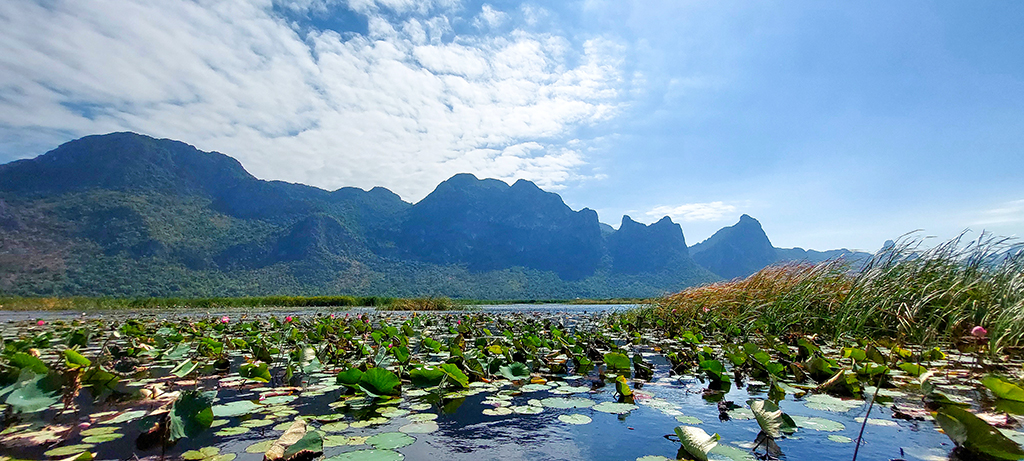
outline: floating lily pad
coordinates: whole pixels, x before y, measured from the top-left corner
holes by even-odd
[[[418,422],[414,422],[403,426],[399,428],[399,431],[408,434],[429,433],[439,430],[439,425],[434,421],[422,421]]]
[[[264,405],[275,405],[286,404],[292,402],[299,397],[295,395],[280,395],[265,398],[260,402]]]
[[[413,411],[422,411],[430,409],[432,405],[428,403],[417,403],[419,404],[414,404],[409,406],[409,409]]]
[[[107,442],[119,439],[125,436],[124,434],[116,433],[110,433],[106,434],[94,435],[83,438],[82,441],[84,443],[91,443],[91,444]]]
[[[404,459],[404,455],[392,450],[385,450],[374,449],[370,450],[359,450],[345,453],[329,458],[323,461],[400,461]]]
[[[792,418],[798,427],[812,430],[830,432],[836,432],[845,430],[845,425],[839,422],[819,417],[808,417],[796,415],[793,415]]]
[[[233,436],[243,434],[249,432],[251,429],[247,427],[228,427],[215,432],[215,435],[220,436]]]
[[[542,400],[539,402],[545,407],[561,409],[582,408],[588,408],[594,406],[595,402],[589,399],[583,398],[550,397]]]
[[[867,418],[867,424],[872,425],[878,426],[882,426],[897,427],[898,425],[896,422],[889,420],[873,418]],[[864,423],[865,419],[864,417],[855,417],[855,421],[859,423]]]
[[[413,422],[422,421],[427,421],[436,420],[438,417],[438,415],[431,413],[419,413],[415,414],[407,415],[406,419]]]
[[[849,437],[840,435],[832,434],[828,435],[828,440],[839,443],[852,443],[853,439]]]
[[[264,407],[256,404],[249,400],[239,400],[225,404],[221,404],[212,406],[212,410],[215,417],[234,417],[251,414],[260,410]]]
[[[537,414],[543,412],[543,407],[539,406],[528,405],[524,406],[513,406],[508,408],[518,414]]]
[[[122,413],[117,416],[106,421],[101,422],[101,424],[122,424],[130,422],[141,418],[145,416],[148,412],[144,410],[135,410],[133,411],[129,411]]]
[[[245,452],[254,454],[265,453],[275,441],[272,439],[268,439],[252,444],[245,448]],[[326,441],[325,444],[326,447]]]
[[[727,413],[731,419],[736,420],[750,420],[755,419],[753,412],[747,408],[735,408],[737,409],[729,410]]]
[[[702,424],[703,421],[696,417],[683,415],[679,415],[674,418],[679,422],[685,424],[691,425],[695,425]]]
[[[241,422],[239,426],[250,428],[254,428],[265,427],[274,424],[274,420],[264,419],[252,419]]]
[[[375,435],[370,437],[366,440],[366,444],[370,445],[377,449],[395,449],[407,446],[413,444],[416,439],[402,432],[388,432]]]
[[[394,408],[390,408],[380,412],[380,416],[388,418],[395,418],[404,416],[410,413],[409,410]]]
[[[70,445],[51,449],[43,453],[45,456],[54,457],[65,457],[82,453],[87,451],[94,447],[94,444],[77,444],[75,445]]]
[[[551,389],[551,386],[544,384],[526,384],[519,388],[524,392],[534,392],[547,390]]]
[[[482,414],[490,416],[500,416],[512,414],[514,412],[510,408],[504,407],[498,407],[494,408],[490,408],[482,410]]]
[[[638,408],[638,406],[633,404],[612,402],[605,402],[592,406],[593,410],[614,414],[625,414]]]
[[[323,437],[323,447],[333,447],[349,445],[350,437],[343,435],[327,435]]]
[[[324,424],[319,428],[326,432],[340,432],[345,430],[349,428],[349,424],[345,422],[332,422],[330,423]]]
[[[91,436],[109,434],[116,432],[118,429],[117,427],[109,426],[103,426],[86,429],[81,431],[80,434],[84,436]]]
[[[592,422],[592,418],[588,416],[580,414],[564,414],[557,417],[562,422],[567,424],[578,425],[583,425],[588,424]]]
[[[862,407],[865,403],[860,400],[847,400],[841,399],[825,394],[816,394],[806,397],[805,401],[807,408],[824,411],[842,412],[846,412],[853,409]]]

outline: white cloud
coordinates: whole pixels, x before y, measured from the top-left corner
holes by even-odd
[[[675,206],[658,206],[645,213],[648,216],[657,218],[668,216],[677,221],[693,222],[698,221],[718,221],[732,215],[737,211],[737,207],[720,201],[715,202],[695,203],[686,204]]]
[[[980,215],[973,224],[976,225],[990,225],[1016,223],[1024,222],[1024,199],[1003,203],[993,208],[982,211]]]
[[[508,14],[499,10],[494,9],[490,4],[484,4],[481,11],[474,20],[474,25],[482,29],[496,28],[504,23],[508,18]]]
[[[177,139],[236,157],[257,177],[301,182],[327,188],[384,185],[410,200],[418,200],[444,179],[460,171],[509,180],[527,178],[550,190],[584,177],[579,171],[585,164],[586,140],[571,140],[576,129],[606,120],[622,111],[622,49],[609,39],[594,38],[577,47],[560,35],[516,31],[506,36],[451,37],[450,2],[376,1],[348,0],[348,6],[367,15],[370,32],[367,36],[329,31],[306,31],[274,13],[271,1],[95,0],[39,4],[17,0],[0,5],[0,155],[25,157],[39,152],[13,152],[28,145],[51,147],[72,137],[123,129]],[[317,11],[339,7],[335,0],[307,0],[296,4],[296,11]],[[398,20],[383,10],[411,15]]]

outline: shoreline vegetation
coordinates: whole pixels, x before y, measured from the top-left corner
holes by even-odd
[[[814,335],[834,341],[852,338],[884,339],[898,343],[925,346],[941,344],[982,345],[992,354],[1014,352],[1019,354],[1024,346],[1024,248],[1013,239],[982,236],[976,240],[964,243],[961,237],[923,251],[920,239],[901,240],[856,270],[843,261],[829,261],[818,264],[794,264],[768,267],[746,278],[686,289],[645,306],[617,314],[623,323],[662,329],[667,332],[691,330],[733,337],[755,334],[779,337],[787,335]],[[988,332],[983,344],[970,336],[978,325]]]
[[[533,305],[556,304],[585,305],[633,304],[650,304],[652,300],[627,298],[599,299],[488,300],[454,299],[442,297],[406,298],[338,296],[280,296],[246,297],[182,298],[48,297],[0,297],[0,311],[91,311],[137,309],[208,309],[257,308],[362,307],[372,307],[382,310],[414,310],[419,311],[458,310],[484,305]]]

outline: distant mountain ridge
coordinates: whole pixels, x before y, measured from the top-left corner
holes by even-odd
[[[777,248],[772,245],[761,225],[756,219],[744,214],[736,225],[723,228],[706,240],[690,247],[691,256],[699,265],[724,278],[729,279],[746,277],[768,266],[788,262],[801,262],[816,263],[839,258],[856,265],[871,258],[871,253],[855,252],[845,249],[824,251],[806,250],[799,248]]]
[[[407,203],[385,188],[324,190],[300,184],[256,179],[230,156],[202,151],[181,142],[128,133],[113,133],[74,140],[38,157],[0,166],[0,289],[0,295],[191,296],[281,294],[345,294],[399,296],[443,296],[500,299],[655,296],[718,278],[691,260],[680,227],[667,218],[649,227],[624,218],[624,229],[612,230],[598,222],[596,211],[570,209],[558,196],[522,179],[511,185],[462,173],[444,182],[418,204]]]

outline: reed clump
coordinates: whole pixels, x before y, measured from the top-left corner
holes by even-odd
[[[396,299],[389,304],[379,307],[379,309],[390,310],[415,311],[444,311],[457,309],[456,305],[450,298],[444,297],[427,297],[425,298],[418,298]]]
[[[957,238],[925,250],[920,239],[905,239],[878,254],[860,268],[843,261],[829,261],[818,264],[791,264],[766,268],[744,279],[691,288],[659,300],[649,307],[651,315],[677,326],[705,331],[709,329],[725,332],[757,332],[773,335],[792,333],[817,334],[836,338],[847,336],[894,339],[919,344],[957,340],[978,324],[987,329],[990,349],[994,351],[1024,345],[1024,249],[1012,240],[983,235],[977,240],[966,242]]]

